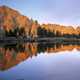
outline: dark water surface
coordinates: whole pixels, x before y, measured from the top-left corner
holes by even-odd
[[[23,44],[9,45],[4,45],[0,47],[0,80],[80,80],[80,45],[78,44],[72,44],[68,43],[64,44],[45,43],[27,43]]]

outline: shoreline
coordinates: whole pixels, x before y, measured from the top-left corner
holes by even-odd
[[[17,43],[21,43],[34,42],[41,42],[52,43],[50,42],[55,43],[79,43],[80,45],[80,39],[74,38],[67,38],[61,37],[47,38],[24,38],[20,37],[22,38],[18,37],[19,38],[13,37],[3,37],[5,38],[0,38],[0,44],[2,44],[6,43],[10,44],[13,43],[11,44]]]

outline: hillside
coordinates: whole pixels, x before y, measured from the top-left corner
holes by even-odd
[[[0,6],[0,25],[1,29],[3,29],[7,31],[9,31],[15,29],[17,27],[19,27],[19,29],[22,28],[24,28],[25,31],[27,36],[29,35],[29,33],[32,34],[33,34],[33,31],[35,35],[35,30],[32,29],[37,29],[37,26],[35,22],[36,21],[32,22],[28,17],[22,15],[17,11],[10,8],[6,6]],[[30,32],[31,32],[32,33],[30,33]]]
[[[80,27],[78,27],[75,29],[71,26],[65,26],[57,24],[44,24],[40,25],[38,22],[28,18],[27,16],[22,15],[16,10],[10,8],[6,6],[0,6],[0,30],[4,30],[8,32],[11,30],[12,31],[14,31],[14,29],[19,28],[19,29],[23,28],[26,36],[37,37],[38,36],[37,33],[38,29],[37,31],[38,27],[41,27],[43,30],[43,28],[48,31],[53,32],[53,30],[56,34],[57,31],[61,33],[61,35],[66,34],[76,34],[76,35],[80,34]]]

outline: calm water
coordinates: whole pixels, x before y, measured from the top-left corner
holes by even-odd
[[[76,44],[70,44],[70,43],[65,44],[61,44],[45,43],[27,43],[25,44],[8,45],[2,45],[0,48],[0,80],[80,80],[80,45]]]

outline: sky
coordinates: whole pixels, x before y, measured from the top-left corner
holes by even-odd
[[[59,24],[68,25],[79,26],[80,24],[80,0],[0,0],[0,6],[5,5],[17,10],[22,14],[29,17],[29,18],[33,18],[34,20],[38,20],[39,23],[55,23]]]

